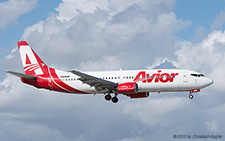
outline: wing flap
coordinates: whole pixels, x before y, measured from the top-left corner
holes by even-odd
[[[33,76],[20,73],[11,71],[5,71],[5,72],[16,76],[24,79],[37,79],[37,77]]]
[[[80,78],[78,80],[82,81],[83,83],[87,84],[92,87],[96,87],[94,88],[98,91],[101,91],[107,89],[109,93],[112,89],[113,91],[117,86],[117,84],[113,82],[98,78],[94,76],[89,75],[78,71],[72,70],[73,71],[68,71],[76,75],[80,76]]]

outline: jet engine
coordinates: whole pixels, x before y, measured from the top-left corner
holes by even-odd
[[[118,89],[118,93],[127,94],[133,93],[137,93],[138,91],[138,84],[135,82],[128,82],[126,83],[118,84],[118,88],[116,89]]]

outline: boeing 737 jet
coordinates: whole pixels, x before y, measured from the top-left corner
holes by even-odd
[[[78,70],[64,71],[58,70],[47,66],[39,57],[27,43],[26,41],[18,41],[18,46],[24,69],[25,74],[11,71],[6,71],[6,72],[14,75],[20,77],[22,82],[33,86],[37,88],[43,88],[48,90],[61,92],[75,94],[105,94],[105,99],[112,102],[117,103],[118,101],[117,94],[122,94],[127,96],[131,98],[144,98],[149,96],[149,92],[170,92],[189,91],[189,98],[192,99],[193,97],[192,93],[200,92],[200,89],[204,88],[212,84],[214,82],[200,73],[188,70],[174,69],[164,69],[142,70],[129,70],[107,71],[84,72],[76,71]],[[114,93],[113,98],[110,94]]]

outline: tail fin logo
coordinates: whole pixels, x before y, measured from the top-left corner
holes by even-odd
[[[34,71],[40,68],[40,65],[38,64],[28,64],[28,66],[27,64],[25,68],[24,66],[24,70],[25,72],[30,71]],[[36,75],[37,75],[37,74],[36,73]]]
[[[38,57],[30,47],[29,45],[20,45],[20,53],[22,61],[24,68],[25,73],[27,74],[36,75],[40,75],[44,74],[42,68],[41,68],[44,64],[42,62],[38,62],[37,57],[36,59],[36,55]]]

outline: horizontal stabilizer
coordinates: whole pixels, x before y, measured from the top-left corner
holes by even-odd
[[[25,79],[37,79],[37,77],[29,75],[24,74],[11,71],[5,71],[5,72],[19,77]]]

